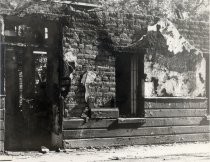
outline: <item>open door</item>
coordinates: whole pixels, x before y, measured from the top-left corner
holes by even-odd
[[[144,64],[143,60],[144,56],[141,52],[136,54],[122,53],[118,54],[117,58],[116,59],[116,93],[116,103],[118,108],[119,106],[120,116],[123,117],[127,118],[130,117],[144,117],[144,104],[143,99],[144,93],[143,95],[144,89],[143,91],[144,85]]]
[[[6,42],[7,42],[5,62],[6,66],[6,150],[31,149],[37,149],[41,146],[45,146],[50,147],[52,122],[52,108],[54,104],[58,105],[59,100],[58,79],[58,69],[59,61],[58,57],[59,53],[59,30],[58,25],[52,22],[48,22],[32,21],[25,23],[25,21],[18,21],[7,19],[5,29]]]

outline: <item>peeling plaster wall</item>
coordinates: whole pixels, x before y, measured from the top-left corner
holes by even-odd
[[[155,91],[150,95],[146,95],[146,97],[153,97],[157,96],[166,97],[192,97],[205,96],[206,94],[205,83],[206,79],[205,74],[205,67],[206,63],[205,59],[203,59],[197,63],[198,68],[194,71],[179,72],[175,71],[171,71],[165,66],[160,64],[158,61],[152,62],[146,59],[144,64],[145,66],[145,74],[147,75],[146,80],[146,82],[152,82],[154,86],[153,90]],[[145,92],[148,89],[147,84],[145,84]],[[178,62],[175,64],[178,66],[183,66]],[[147,92],[144,93],[148,94]]]
[[[82,76],[88,71],[93,71],[96,75],[95,80],[89,86],[90,96],[93,100],[94,107],[109,107],[115,97],[115,59],[114,52],[115,48],[120,46],[127,47],[131,46],[137,42],[142,40],[146,37],[150,37],[149,41],[143,41],[144,46],[147,46],[145,56],[145,70],[146,77],[145,81],[149,83],[151,91],[147,97],[156,96],[172,96],[188,97],[205,96],[205,79],[205,56],[209,50],[208,43],[208,23],[200,22],[175,21],[173,23],[177,29],[175,33],[176,43],[170,41],[173,41],[167,38],[174,26],[169,28],[169,33],[165,30],[166,24],[161,27],[162,33],[157,34],[156,29],[148,31],[148,26],[154,26],[159,20],[150,16],[146,16],[127,14],[98,12],[93,16],[89,18],[72,16],[64,27],[63,32],[63,54],[70,52],[68,58],[77,64],[72,74],[71,87],[70,91],[65,99],[65,117],[80,117],[87,104],[85,100],[85,86],[81,84]],[[177,48],[175,44],[180,44],[179,36],[179,32],[182,37],[182,42],[187,48]],[[149,90],[149,87],[144,88]]]
[[[146,38],[148,42],[156,40],[161,42],[165,42],[167,46],[163,45],[157,47],[157,42],[155,46],[148,46],[147,51],[145,55],[145,66],[146,82],[153,82],[154,88],[154,92],[149,94],[147,91],[149,88],[145,83],[145,93],[147,97],[160,96],[167,96],[192,97],[205,96],[206,94],[205,86],[206,82],[206,61],[204,57],[202,52],[189,43],[185,38],[181,36],[176,28],[173,23],[167,20],[161,20],[156,24],[152,26],[148,26],[148,31],[147,35],[154,35]],[[164,37],[158,37],[157,34],[160,34]],[[149,48],[155,48],[152,50]],[[157,31],[158,27],[160,29]],[[165,51],[165,53],[162,52]]]
[[[145,81],[145,95],[148,97],[156,97],[160,96],[175,97],[177,96],[182,97],[191,97],[206,96],[206,59],[209,52],[209,24],[204,22],[192,22],[180,20],[172,22],[163,19],[159,20],[153,17],[128,14],[121,14],[107,13],[103,15],[110,30],[109,35],[114,45],[134,48],[137,52],[139,48],[146,48],[145,59],[145,68],[144,70],[147,77]],[[159,29],[157,33],[157,24]],[[127,53],[132,52],[128,50]]]

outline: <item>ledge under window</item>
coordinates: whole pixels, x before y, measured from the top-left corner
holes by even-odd
[[[146,118],[118,118],[118,124],[142,124],[146,122]]]
[[[170,99],[169,100],[173,99],[186,100],[205,100],[209,98],[206,97],[144,97],[144,99],[168,99],[166,100]]]

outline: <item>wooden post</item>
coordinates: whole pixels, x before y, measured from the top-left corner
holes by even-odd
[[[5,108],[5,69],[4,64],[5,60],[4,43],[4,20],[2,16],[0,16],[0,122],[6,123],[4,122],[5,118],[4,116]],[[0,138],[0,151],[4,151],[4,139],[6,138]],[[5,136],[4,131],[5,133],[4,128],[5,127],[4,125],[2,129],[0,126],[0,137],[4,137]]]
[[[207,77],[208,75],[207,79],[208,79],[207,91],[208,97],[207,95],[208,99],[208,105],[207,116],[207,120],[210,125],[210,73],[209,75],[210,71],[210,58],[209,54],[210,56],[210,51],[208,51],[208,58],[207,56],[208,60],[206,68],[207,66],[208,70],[205,70],[208,72]],[[209,26],[208,34],[210,34],[209,29],[210,31],[210,27]],[[209,42],[209,48],[210,46],[210,40]],[[210,21],[210,16],[209,19]]]
[[[210,73],[209,75],[210,71],[210,55],[209,57],[210,53],[208,53],[208,63],[207,61],[208,66],[207,64],[208,70],[207,69],[208,75],[207,73],[208,79],[207,77],[208,81],[207,90],[208,96],[208,109],[207,114],[208,112],[207,117],[207,119],[210,123]],[[209,45],[210,47],[210,42]]]
[[[48,85],[47,83],[48,89],[48,96],[50,100],[52,107],[51,106],[52,114],[52,122],[51,141],[52,146],[56,149],[62,147],[62,110],[61,110],[63,103],[62,98],[59,98],[59,58],[60,50],[61,50],[59,45],[60,37],[59,26],[57,23],[49,22],[48,27],[48,43],[47,41],[48,47],[48,80]]]

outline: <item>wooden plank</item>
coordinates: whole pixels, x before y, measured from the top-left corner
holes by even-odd
[[[120,117],[119,116],[119,112],[118,108],[94,108],[92,109],[91,110],[91,118],[96,119],[104,119],[109,118],[111,119]]]
[[[4,119],[4,111],[5,113],[4,109],[0,109],[0,120],[3,119]]]
[[[157,98],[151,99],[145,98],[144,107],[146,109],[151,109],[149,108],[156,109],[165,109],[163,108],[169,109],[174,108],[181,109],[186,108],[195,109],[193,108],[197,109],[201,108],[202,109],[207,109],[207,99],[196,99],[174,98],[169,97],[163,98],[155,97]]]
[[[4,150],[4,141],[0,141],[0,152],[3,152]]]
[[[142,125],[134,125],[133,123],[129,124],[125,123],[124,125],[122,124],[118,124],[118,123],[117,119],[92,119],[85,123],[86,122],[82,119],[64,119],[63,124],[63,128],[64,130],[69,129],[81,129],[100,128],[110,128],[129,127],[135,126],[136,127],[141,127],[139,126],[145,127],[164,126],[177,126],[196,125],[200,125],[200,124],[203,119],[203,117],[176,117],[172,118],[146,118],[146,122]]]
[[[142,125],[143,127],[158,126],[179,126],[196,125],[200,125],[202,120],[203,120],[203,117],[176,117],[172,118],[146,118],[146,123]]]
[[[210,132],[210,130],[209,126],[171,126],[169,127],[146,127],[135,129],[110,129],[112,130],[104,129],[89,129],[69,130],[64,130],[63,133],[63,138],[66,139],[71,139],[90,138],[95,138],[119,137],[145,136],[158,135],[169,135],[180,134],[199,133],[205,133]]]
[[[4,130],[4,121],[2,120],[0,120],[0,130]]]
[[[191,117],[197,117],[195,116],[199,117],[203,116],[207,114],[207,110],[205,109],[146,109],[145,112],[145,117],[189,117],[193,116]]]
[[[4,130],[0,130],[0,141],[4,141],[5,134]]]
[[[92,147],[102,147],[113,146],[132,145],[139,145],[158,144],[162,144],[184,142],[198,142],[209,141],[210,137],[210,133],[199,133],[197,134],[189,134],[169,135],[149,136],[124,137],[112,138],[99,138],[83,139],[77,140],[79,139],[65,140],[63,141],[64,147],[65,148],[71,148]]]
[[[132,123],[136,124],[137,123],[142,124],[146,122],[146,118],[118,118],[118,124],[132,124]]]
[[[69,1],[65,0],[67,1],[57,1],[56,3],[68,4],[78,6],[87,7],[96,8],[100,8],[101,6],[102,5],[87,2],[73,2]]]
[[[116,123],[117,123],[117,120],[115,119],[93,119],[89,120],[86,124],[84,120],[85,119],[64,119],[63,124],[63,129],[73,129],[90,128],[106,128],[110,127]]]
[[[0,95],[0,109],[5,109],[5,95]]]
[[[208,108],[208,100],[204,100],[206,101],[201,101],[200,104],[200,108]]]
[[[131,85],[130,83],[131,88],[130,91],[131,91],[130,95],[131,103],[131,114],[134,114],[134,73],[133,68],[134,70],[134,62],[133,64],[134,59],[133,58],[133,54],[131,57],[130,69],[131,73],[130,71],[131,76],[130,80],[131,78]]]

